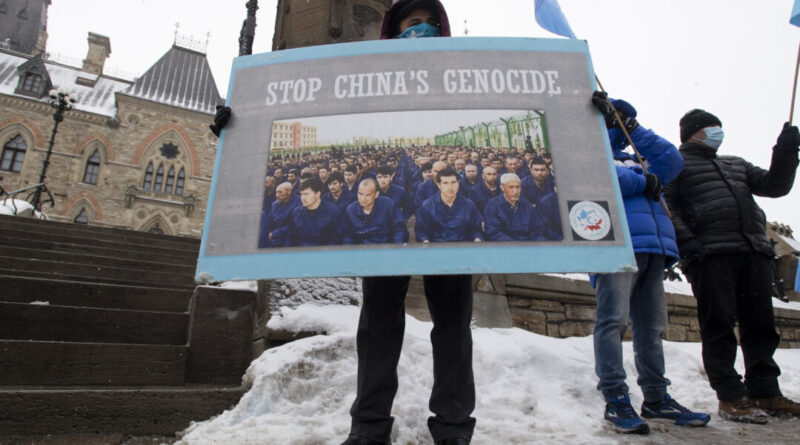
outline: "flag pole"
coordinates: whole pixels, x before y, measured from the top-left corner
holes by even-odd
[[[792,125],[793,121],[793,114],[795,106],[795,99],[797,91],[798,80],[798,75],[800,72],[800,46],[799,44],[797,57],[796,68],[794,78],[794,84],[793,88],[791,104],[789,121],[789,125]]]
[[[638,161],[646,174],[649,174],[649,170],[635,145],[621,118],[618,112],[611,101],[608,101],[611,108],[614,113],[615,118],[619,127],[625,136],[633,151]],[[669,217],[672,218],[672,215],[663,197],[664,196],[659,196],[659,200],[664,209]],[[595,75],[596,82],[601,92],[605,92],[605,90],[597,75]],[[800,63],[800,53],[798,60]]]

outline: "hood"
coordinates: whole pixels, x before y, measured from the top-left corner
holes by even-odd
[[[384,16],[381,28],[381,39],[390,39],[394,38],[396,34],[393,29],[399,21],[396,17],[406,12],[406,8],[422,7],[426,6],[434,9],[438,13],[440,25],[441,37],[451,37],[449,21],[443,5],[439,0],[400,0],[389,9]]]

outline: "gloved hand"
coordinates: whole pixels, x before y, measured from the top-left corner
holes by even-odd
[[[777,140],[776,148],[787,153],[797,153],[800,147],[800,133],[797,126],[792,126],[787,122],[786,122]]]
[[[660,197],[664,187],[657,175],[651,174],[645,174],[646,184],[643,193],[646,196],[651,198],[656,201],[660,200]]]
[[[232,112],[230,107],[218,105],[216,107],[216,112],[214,118],[214,123],[208,126],[216,136],[219,136],[222,129],[225,127],[229,120]]]
[[[613,107],[606,92],[594,91],[591,99],[592,103],[605,118],[606,126],[613,129],[616,125],[616,121]]]
[[[697,241],[697,240],[693,238],[688,241],[680,245],[679,248],[680,257],[685,260],[689,261],[693,261],[702,262],[706,254],[704,246]]]
[[[632,133],[634,129],[638,127],[638,122],[635,118],[636,111],[630,104],[625,101],[617,99],[611,102],[606,92],[594,91],[592,97],[592,103],[604,117],[607,128],[614,128],[619,126],[618,122],[615,116],[615,109],[623,123],[628,133]]]

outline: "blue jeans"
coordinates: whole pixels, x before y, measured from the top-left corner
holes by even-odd
[[[637,384],[641,387],[646,402],[656,402],[664,399],[670,381],[664,377],[665,369],[662,340],[667,324],[666,300],[663,287],[665,256],[656,254],[636,253],[638,272],[630,273],[598,274],[596,281],[596,292],[597,306],[594,330],[595,371],[599,379],[598,387],[607,402],[613,397],[628,393],[622,353],[622,341],[626,332],[629,317],[632,325],[635,364],[638,374]]]

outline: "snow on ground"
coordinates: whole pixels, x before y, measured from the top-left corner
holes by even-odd
[[[294,309],[282,308],[269,324],[272,328],[294,331],[324,331],[328,334],[306,338],[267,351],[252,363],[245,376],[245,384],[251,387],[237,406],[208,421],[195,423],[186,430],[179,445],[223,444],[228,445],[270,444],[293,445],[340,444],[349,432],[349,408],[355,396],[356,376],[355,334],[359,312],[357,306],[303,304]],[[595,386],[591,337],[559,339],[542,336],[518,329],[474,328],[474,366],[477,394],[475,444],[617,444],[619,435],[609,434],[602,419],[603,401]],[[400,382],[394,405],[395,426],[392,434],[393,444],[409,445],[432,442],[425,423],[429,414],[427,404],[432,382],[432,365],[429,335],[431,325],[408,316],[404,344],[398,370]],[[669,392],[684,405],[716,414],[716,399],[706,380],[702,367],[699,344],[665,342],[667,375],[673,382]],[[775,356],[784,371],[779,381],[785,395],[800,400],[800,350],[778,350]],[[632,349],[629,341],[625,346],[625,365],[635,407],[641,405],[641,395],[636,386]],[[742,370],[741,353],[736,368]]]

